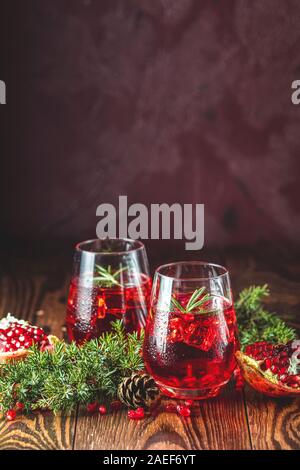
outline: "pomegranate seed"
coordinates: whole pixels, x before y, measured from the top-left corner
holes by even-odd
[[[131,419],[137,419],[136,415],[136,411],[134,410],[129,410],[128,413],[128,418]]]
[[[102,406],[99,406],[98,410],[100,415],[105,415],[107,412],[107,410],[105,406],[104,405],[100,405]]]
[[[280,375],[279,379],[281,379],[279,380],[283,382],[287,377],[287,374],[282,374],[283,375]]]
[[[139,420],[144,419],[145,415],[144,410],[143,408],[139,408],[136,410],[132,410],[128,411],[128,418],[134,420]]]
[[[143,408],[141,407],[137,408],[135,411],[137,420],[138,419],[143,419],[145,416],[145,412]]]
[[[185,400],[185,402],[184,402],[187,407],[189,407],[193,406],[194,402],[193,400]]]
[[[272,365],[272,363],[271,359],[266,359],[265,361],[265,365],[266,369],[270,369]]]
[[[169,403],[165,405],[165,411],[167,412],[174,413],[176,410],[176,406],[174,405],[175,404]]]
[[[92,402],[94,403],[88,403],[86,407],[87,411],[90,413],[94,413],[96,410],[98,406],[98,403],[96,402]]]
[[[271,343],[263,342],[258,342],[248,346],[247,345],[245,353],[256,360],[260,361],[260,367],[262,371],[270,370],[275,375],[282,384],[292,388],[300,388],[300,375],[290,375],[289,370],[292,356],[298,348],[292,347],[293,341],[291,341],[286,344],[279,344],[275,345]]]
[[[176,410],[177,408],[177,412],[182,416],[185,417],[189,417],[191,415],[191,411],[189,407],[182,405],[177,405]]]
[[[40,347],[42,343],[42,341],[46,341],[47,345],[49,344],[48,339],[44,332],[42,328],[33,327],[28,324],[23,325],[15,322],[10,325],[7,329],[1,331],[1,336],[0,351],[11,352],[18,351],[21,347],[26,349],[30,347],[35,343]]]
[[[9,421],[13,421],[16,417],[16,411],[12,409],[11,409],[7,411],[5,415],[7,420]]]
[[[22,411],[23,411],[24,407],[24,404],[21,402],[16,402],[16,406],[17,410]]]

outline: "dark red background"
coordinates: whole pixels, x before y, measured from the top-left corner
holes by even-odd
[[[1,78],[7,81],[8,104],[0,110],[5,122],[5,148],[2,152],[1,216],[1,234],[3,238],[66,239],[78,240],[95,236],[97,206],[103,202],[116,202],[119,194],[129,195],[129,202],[166,202],[205,203],[205,246],[245,244],[271,240],[299,244],[300,239],[300,126],[300,108],[291,104],[291,81],[300,78],[300,4],[298,0],[51,0],[3,0],[2,5],[2,49]]]

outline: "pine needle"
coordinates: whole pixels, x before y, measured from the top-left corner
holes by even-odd
[[[275,314],[268,311],[264,308],[263,302],[265,298],[270,295],[269,289],[267,285],[261,286],[252,286],[246,289],[241,292],[235,305],[240,339],[242,349],[249,344],[259,341],[266,341],[274,343],[285,343],[296,338],[296,333],[294,329],[290,327],[281,319]]]
[[[98,339],[90,341],[79,347],[74,343],[68,344],[62,341],[56,344],[53,352],[41,352],[36,347],[32,347],[32,352],[25,360],[0,366],[0,409],[3,413],[14,407],[17,401],[22,402],[27,412],[36,409],[48,409],[54,412],[69,411],[73,409],[78,405],[84,405],[91,402],[116,398],[118,387],[123,378],[130,376],[132,372],[142,370],[144,366],[141,352],[143,340],[143,334],[134,333],[126,335],[122,321],[115,321],[112,327],[112,331],[103,335]],[[264,340],[276,343],[285,343],[296,338],[295,330],[289,327],[284,321],[274,314],[266,310],[263,304],[264,299],[269,293],[268,285],[262,286],[253,286],[241,292],[235,305],[238,323],[240,340],[242,348],[251,343]],[[188,312],[202,304],[205,297],[199,298],[204,293],[203,289],[199,289],[193,293],[193,298],[189,303],[188,309],[184,307],[173,298],[172,303],[178,308]]]
[[[32,348],[32,353],[23,361],[2,365],[0,371],[0,409],[4,412],[13,407],[17,401],[23,402],[26,411],[41,408],[51,410],[55,413],[74,409],[78,404],[84,405],[91,402],[116,398],[118,386],[124,377],[130,376],[132,372],[143,369],[143,363],[141,352],[143,336],[136,333],[126,335],[121,321],[115,321],[111,333],[106,333],[97,340],[90,341],[79,347],[74,343],[68,345],[60,341],[54,348],[53,352],[46,351],[42,352],[36,348]]]

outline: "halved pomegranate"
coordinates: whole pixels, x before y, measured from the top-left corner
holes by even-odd
[[[19,320],[9,314],[8,316],[0,321],[0,364],[3,363],[24,359],[30,352],[29,348],[35,344],[41,350],[51,350],[53,346],[58,340],[55,336],[50,335],[46,335],[43,329],[39,327],[31,325],[29,322],[23,320]]]
[[[255,343],[246,347],[245,353],[238,351],[236,357],[242,372],[244,378],[253,388],[267,395],[275,397],[284,396],[293,396],[300,395],[300,341],[291,341],[286,344],[274,344],[262,341]]]

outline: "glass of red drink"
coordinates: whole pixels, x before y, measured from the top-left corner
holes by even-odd
[[[77,244],[75,250],[73,273],[70,286],[67,309],[66,322],[68,336],[70,340],[80,344],[88,340],[98,337],[104,332],[110,331],[112,322],[121,318],[127,332],[138,331],[144,327],[148,308],[151,286],[147,256],[144,245],[139,241],[127,239],[108,239],[104,240],[96,239]]]
[[[146,368],[156,381],[163,393],[171,397],[183,399],[204,399],[218,395],[223,386],[230,380],[236,366],[235,353],[238,347],[237,327],[228,271],[223,267],[219,265],[195,261],[196,262],[181,262],[165,265],[158,268],[155,275],[150,303],[150,309],[146,326],[143,352]]]

